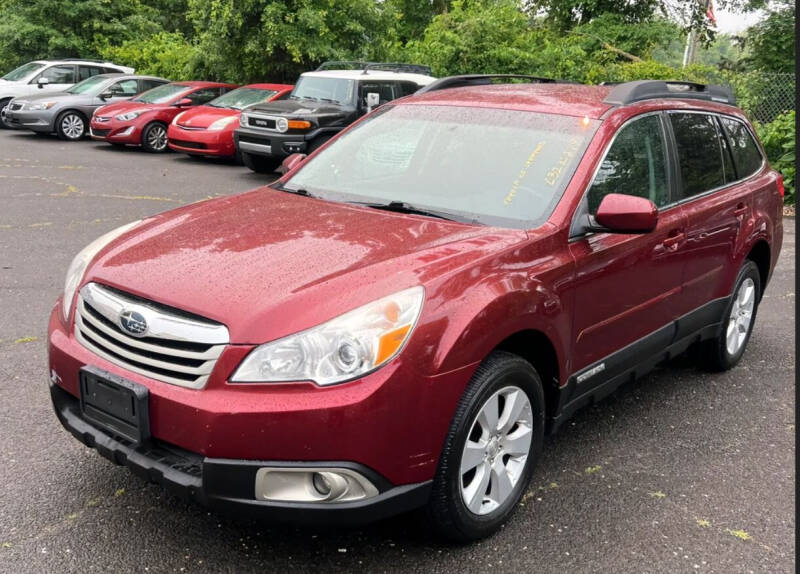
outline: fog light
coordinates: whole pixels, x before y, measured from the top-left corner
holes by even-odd
[[[125,129],[122,131],[114,135],[121,136],[125,136],[129,135],[133,132],[134,128],[134,126],[130,126]]]
[[[358,472],[349,469],[335,468],[287,468],[265,467],[257,470],[255,484],[255,498],[259,500],[269,500],[287,502],[316,502],[323,503],[346,502],[372,497],[378,495],[378,490],[371,482]]]

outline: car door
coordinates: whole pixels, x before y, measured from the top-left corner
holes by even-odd
[[[672,202],[672,176],[663,113],[650,113],[630,119],[618,131],[603,159],[576,215],[580,218],[587,211],[593,215],[605,195],[613,193],[641,196],[651,200],[659,209],[657,227],[649,233],[623,234],[598,231],[571,238],[569,249],[575,261],[572,372],[578,374],[578,394],[590,389],[618,372],[619,360],[608,357],[636,342],[636,354],[642,358],[666,345],[672,334],[672,323],[681,311],[676,304],[680,295],[684,262],[682,255],[686,222],[682,207]]]
[[[44,91],[56,92],[65,90],[76,83],[76,66],[71,64],[61,64],[48,67],[35,77],[31,82],[34,89],[32,93],[40,93]],[[47,78],[48,84],[39,84],[41,78]]]
[[[729,295],[733,272],[731,263],[752,211],[752,187],[735,173],[737,168],[744,174],[748,169],[745,163],[740,167],[733,164],[729,141],[716,115],[696,112],[670,112],[668,116],[677,154],[679,169],[679,198],[683,203],[687,219],[685,280],[682,305],[701,314],[704,306],[709,317],[697,317],[705,322],[717,321],[722,310],[713,300]],[[757,169],[761,166],[760,154],[755,160]],[[737,138],[746,135],[752,141],[751,135],[737,133]]]
[[[394,81],[367,80],[359,82],[358,95],[359,114],[364,114],[368,112],[367,99],[367,94],[372,93],[379,93],[379,106],[396,98],[396,86]]]

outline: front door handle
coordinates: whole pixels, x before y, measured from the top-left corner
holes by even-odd
[[[668,237],[664,239],[662,243],[665,248],[673,250],[677,248],[680,243],[685,240],[685,232],[675,230],[670,233]]]
[[[739,203],[736,208],[733,212],[736,217],[741,216],[746,214],[748,210],[748,206],[747,205],[743,203]]]

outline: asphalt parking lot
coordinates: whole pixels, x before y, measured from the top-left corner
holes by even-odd
[[[339,570],[441,572],[793,572],[795,560],[795,223],[788,218],[782,256],[762,303],[749,349],[739,367],[725,374],[702,374],[684,357],[576,415],[557,436],[548,439],[532,483],[517,514],[496,537],[468,546],[446,546],[431,538],[415,514],[360,529],[319,530],[228,520],[174,498],[82,446],[63,430],[52,412],[47,391],[46,323],[72,256],[92,239],[123,223],[211,196],[242,192],[267,181],[245,168],[172,154],[157,156],[91,142],[66,144],[56,139],[0,130],[0,572],[302,572]]]

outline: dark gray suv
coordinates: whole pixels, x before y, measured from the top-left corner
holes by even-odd
[[[142,92],[169,82],[169,80],[151,76],[120,74],[100,74],[86,79],[62,92],[48,93],[19,97],[11,100],[6,111],[6,123],[13,128],[31,130],[38,133],[55,133],[63,140],[74,141],[83,138],[87,131],[94,110],[101,106],[129,99]]]

